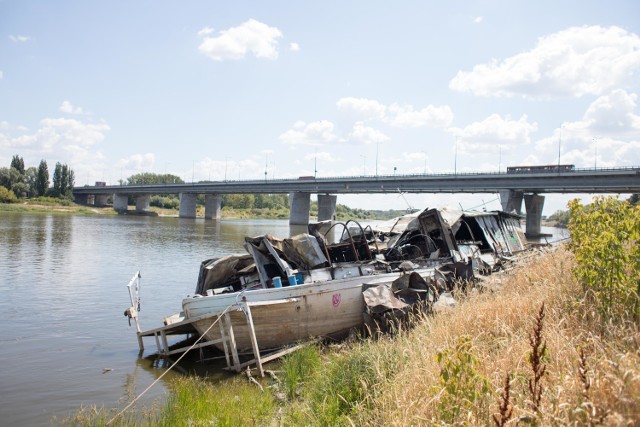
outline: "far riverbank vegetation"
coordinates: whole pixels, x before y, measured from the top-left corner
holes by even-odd
[[[638,425],[640,421],[640,253],[640,206],[606,196],[584,206],[578,199],[570,203],[568,227],[572,238],[571,244],[540,249],[517,262],[508,271],[483,277],[482,285],[456,289],[457,306],[418,316],[410,327],[399,326],[393,334],[366,338],[356,337],[341,343],[311,344],[266,367],[272,375],[249,382],[246,374],[215,381],[203,376],[187,375],[167,384],[168,397],[151,408],[139,408],[117,417],[118,409],[83,408],[61,424],[103,425],[112,420],[114,425],[180,425],[329,426],[482,425],[486,426],[545,425]]]

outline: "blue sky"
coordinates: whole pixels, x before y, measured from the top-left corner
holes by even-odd
[[[329,176],[433,172],[502,171],[509,165],[558,163],[572,163],[577,167],[640,166],[640,3],[636,1],[484,1],[324,2],[120,1],[0,1],[0,165],[8,166],[14,153],[23,156],[26,166],[36,166],[40,160],[67,163],[74,169],[78,186],[103,180],[111,183],[139,172],[173,173],[186,180],[265,179],[306,175]],[[460,203],[465,209],[487,201],[490,208],[499,208],[494,195],[391,195],[339,196],[338,202],[361,208],[392,208],[421,207]],[[544,214],[563,208],[568,196],[548,195]]]

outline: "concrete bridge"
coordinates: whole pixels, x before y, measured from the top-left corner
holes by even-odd
[[[74,194],[78,203],[106,206],[108,196],[113,196],[113,208],[121,213],[128,209],[128,196],[136,199],[136,211],[148,211],[151,194],[178,194],[180,198],[179,217],[196,218],[196,197],[200,194],[205,194],[205,219],[220,219],[221,194],[267,194],[290,193],[290,225],[306,225],[309,221],[310,194],[318,194],[318,220],[335,219],[337,194],[396,193],[499,193],[503,210],[522,213],[522,203],[524,199],[527,221],[526,230],[529,235],[539,235],[545,193],[640,193],[640,167],[621,167],[619,168],[579,169],[567,171],[526,171],[494,173],[467,173],[361,176],[321,178],[303,177],[292,179],[203,182],[196,183],[111,186],[87,186],[74,188]]]

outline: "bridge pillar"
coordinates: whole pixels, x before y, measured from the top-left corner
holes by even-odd
[[[148,194],[143,194],[145,195],[137,195],[136,198],[136,211],[140,212],[144,212],[149,210],[150,204],[150,197],[152,197]]]
[[[122,213],[128,210],[128,195],[124,194],[114,194],[113,197],[113,207],[117,212]]]
[[[526,227],[525,234],[529,237],[536,237],[541,235],[541,220],[544,201],[544,197],[537,194],[526,194],[524,197],[526,212]]]
[[[522,214],[522,210],[523,192],[515,190],[499,190],[500,198],[503,211],[510,213],[514,211],[518,214]]]
[[[205,194],[205,219],[212,219],[219,220],[221,217],[221,203],[222,199],[221,195],[217,194]]]
[[[94,205],[98,207],[103,207],[107,206],[108,199],[108,195],[106,195],[100,194],[102,195],[95,195],[94,201]]]
[[[180,193],[180,199],[179,218],[196,218],[196,199],[197,195],[193,193]]]
[[[290,195],[290,218],[289,225],[308,225],[309,223],[310,197],[310,193],[296,192],[292,192]]]
[[[322,221],[329,220],[336,221],[336,209],[337,195],[322,194],[318,194],[318,221]]]

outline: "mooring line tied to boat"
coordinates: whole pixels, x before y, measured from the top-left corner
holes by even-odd
[[[132,400],[129,404],[106,423],[107,426],[111,425],[115,420],[130,408],[144,395],[158,382],[182,360],[190,350],[197,346],[200,342],[218,322],[231,308],[236,306],[238,304],[234,303],[224,309],[215,320],[199,338],[168,368],[155,380],[144,390]]]

